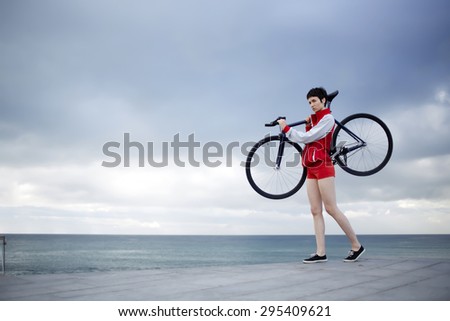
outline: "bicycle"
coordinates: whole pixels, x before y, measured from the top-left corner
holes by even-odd
[[[383,121],[374,115],[363,113],[359,113],[348,116],[340,122],[335,119],[335,128],[331,144],[330,154],[333,164],[338,164],[344,171],[357,176],[367,176],[375,174],[385,167],[389,161],[393,150],[393,140],[389,129]],[[253,146],[248,155],[245,165],[247,179],[254,190],[261,195],[270,199],[283,199],[291,196],[299,190],[306,180],[307,168],[301,166],[302,147],[297,143],[290,141],[283,132],[277,135],[265,137]],[[331,109],[331,102],[338,95],[339,91],[335,91],[327,96],[326,107]],[[286,117],[278,117],[277,119],[264,125],[268,127],[278,126],[278,120]],[[288,125],[292,128],[306,123],[306,121],[299,121]]]

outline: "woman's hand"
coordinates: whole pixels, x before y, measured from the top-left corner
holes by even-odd
[[[283,129],[287,126],[286,121],[285,119],[280,119],[277,121],[282,131],[283,130],[285,130]]]
[[[305,119],[307,124],[310,124],[311,120],[311,117],[309,116]]]

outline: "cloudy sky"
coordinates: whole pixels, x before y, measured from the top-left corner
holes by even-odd
[[[339,119],[358,112],[369,112],[382,118],[391,129],[394,139],[394,153],[391,161],[383,171],[371,177],[354,177],[337,168],[337,200],[359,234],[416,233],[450,233],[450,33],[449,4],[447,0],[412,1],[400,0],[359,1],[243,0],[145,0],[0,1],[0,233],[209,234],[313,234],[305,188],[289,199],[278,201],[265,199],[254,192],[246,181],[240,148],[247,142],[258,140],[269,132],[262,124],[282,114],[292,121],[302,119],[311,112],[304,96],[311,87],[324,86],[328,91],[341,90],[333,106],[333,115]],[[138,149],[131,150],[130,166],[104,167],[102,163],[114,160],[103,153],[104,143],[117,142],[123,146],[125,132],[134,141],[143,143],[146,155],[151,145],[156,161],[160,156],[165,142],[171,143],[176,135],[185,142],[191,134],[200,145],[194,155],[201,166],[191,166],[185,150],[179,157],[187,163],[185,167],[176,166],[172,154],[166,167],[139,166]],[[236,145],[228,154],[215,158],[222,165],[211,168],[202,163],[203,146],[215,141],[225,148]],[[327,234],[341,234],[335,222],[327,218]]]

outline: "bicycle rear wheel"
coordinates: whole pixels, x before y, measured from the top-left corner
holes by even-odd
[[[393,148],[393,140],[389,129],[383,121],[373,115],[360,113],[352,115],[344,119],[341,123],[344,127],[338,126],[333,135],[332,150],[335,150],[336,146],[342,146],[342,153],[336,158],[336,162],[344,171],[357,176],[368,176],[376,173],[382,169],[388,162],[392,154]],[[362,140],[366,145],[352,150],[353,147],[357,146],[359,142],[354,138],[352,134],[357,136]]]
[[[275,166],[281,141],[280,136],[271,136],[263,139],[253,146],[247,157],[246,164],[246,175],[250,184],[255,191],[266,198],[275,199],[283,199],[293,195],[302,187],[306,178],[306,168],[303,167],[301,161],[301,154],[302,150],[299,145],[288,140],[284,140],[284,149],[281,163],[279,167]]]

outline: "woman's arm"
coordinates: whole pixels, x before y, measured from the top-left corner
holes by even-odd
[[[334,117],[329,114],[323,117],[316,126],[312,127],[309,131],[305,132],[301,132],[289,127],[283,119],[278,121],[281,129],[286,134],[289,139],[295,142],[307,144],[318,140],[324,137],[333,129],[334,125]]]

